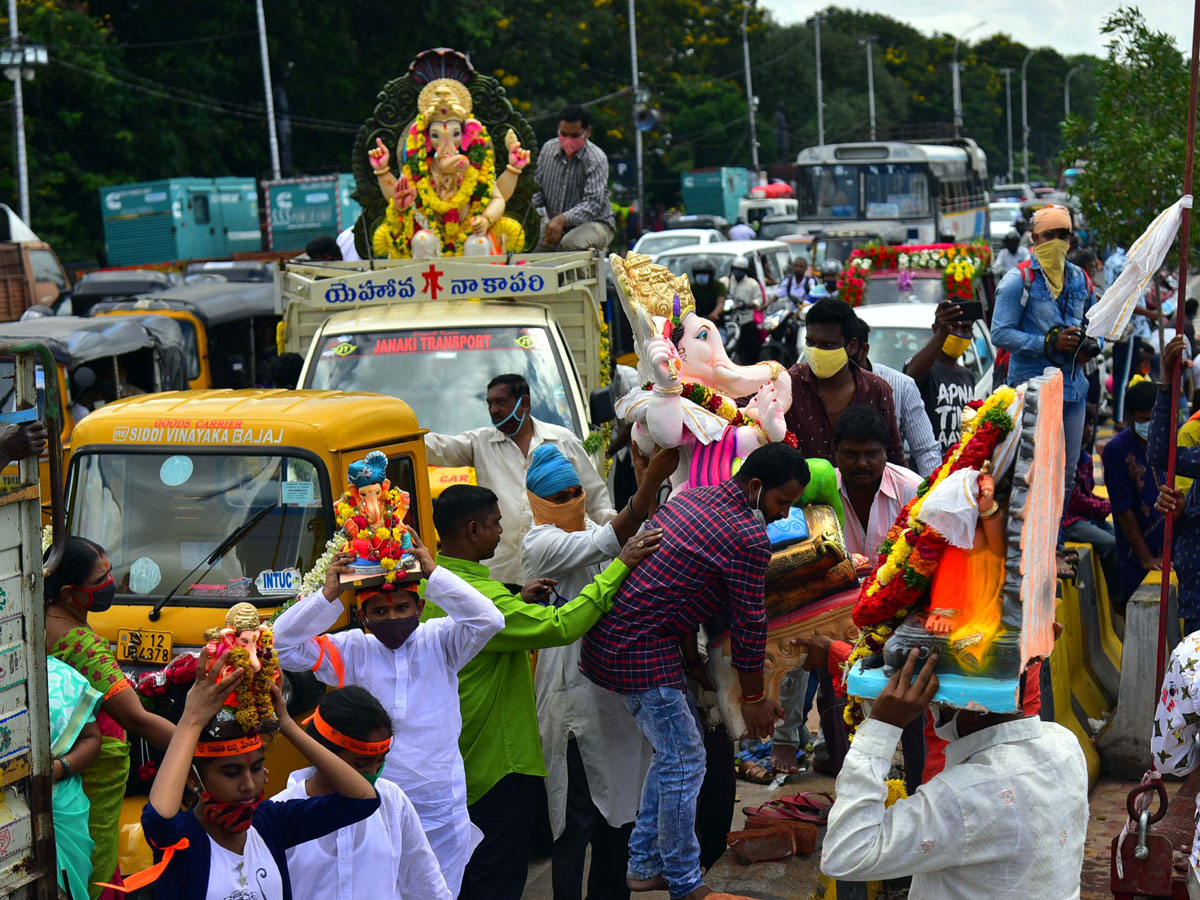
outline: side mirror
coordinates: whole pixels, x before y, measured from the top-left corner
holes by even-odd
[[[589,411],[591,423],[594,427],[613,420],[616,416],[615,409],[615,402],[611,386],[592,389],[589,399]]]

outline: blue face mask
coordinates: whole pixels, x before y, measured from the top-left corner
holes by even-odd
[[[523,412],[518,418],[518,413],[521,409],[525,397],[521,397],[511,413],[501,421],[493,424],[505,434],[514,434],[522,428],[527,415]],[[515,426],[510,428],[504,427],[513,421],[516,422]]]
[[[1145,422],[1136,422],[1133,424],[1133,428],[1138,437],[1147,442],[1150,429],[1150,421]]]

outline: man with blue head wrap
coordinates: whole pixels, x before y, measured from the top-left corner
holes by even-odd
[[[538,726],[548,775],[546,788],[553,836],[552,877],[555,897],[583,895],[585,855],[591,843],[592,863],[586,891],[590,896],[629,896],[625,882],[629,837],[640,799],[641,785],[653,752],[617,695],[592,684],[579,670],[580,644],[541,649],[535,676]],[[678,465],[678,450],[660,450],[649,458],[641,483],[628,506],[609,523],[601,527],[586,517],[587,496],[574,465],[556,446],[543,444],[532,452],[525,482],[535,525],[524,535],[522,554],[525,581],[539,576],[557,580],[556,603],[573,602],[618,554],[656,505],[658,490]],[[654,542],[657,533],[643,532],[635,541]]]

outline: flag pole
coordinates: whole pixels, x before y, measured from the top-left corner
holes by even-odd
[[[1198,77],[1200,73],[1200,0],[1195,0],[1190,65],[1190,85],[1183,194],[1192,195],[1195,144]],[[1166,516],[1164,526],[1157,656],[1157,676],[1154,686],[1156,704],[1164,677],[1173,535],[1173,516]],[[1179,276],[1177,294],[1176,335],[1184,334],[1184,312],[1187,290],[1191,211],[1190,206],[1185,206],[1181,211]],[[1171,427],[1168,431],[1168,460],[1167,483],[1174,490],[1176,480],[1177,428]],[[1171,373],[1171,415],[1177,419],[1181,389],[1182,359],[1177,361]]]

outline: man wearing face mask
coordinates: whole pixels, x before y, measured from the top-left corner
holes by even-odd
[[[931,340],[907,362],[904,371],[917,383],[942,456],[960,439],[962,411],[974,396],[975,380],[971,371],[957,362],[972,345],[972,322],[962,317],[962,307],[951,301],[942,301],[937,307]]]
[[[360,627],[328,633],[345,613],[339,577],[352,571],[353,553],[339,554],[329,563],[323,588],[285,608],[274,623],[274,639],[280,665],[291,671],[313,671],[322,683],[339,688],[346,684],[362,686],[383,700],[396,735],[387,754],[382,776],[400,786],[412,801],[451,894],[457,896],[475,836],[467,816],[467,796],[464,766],[458,743],[461,721],[458,714],[459,672],[504,625],[503,617],[486,597],[445,566],[437,565],[419,537],[413,534],[413,549],[425,578],[425,595],[451,614],[429,623],[419,623],[424,600],[413,591],[367,589],[358,593]]]
[[[1014,227],[1006,233],[1003,241],[1003,245],[996,258],[992,268],[997,277],[1002,277],[1009,271],[1022,263],[1031,260],[1030,251],[1025,247],[1021,245],[1021,236]]]
[[[1088,814],[1088,769],[1078,742],[1067,729],[1025,710],[1004,716],[938,706],[934,714],[936,735],[947,742],[944,767],[907,799],[885,810],[886,782],[903,728],[928,710],[937,691],[936,652],[917,673],[919,650],[915,649],[869,707],[867,720],[859,727],[842,766],[822,850],[821,871],[829,877],[859,881],[912,877],[911,895],[946,900],[1024,900],[1029,897],[1062,900],[1078,897]],[[1033,665],[1021,677],[1022,694],[1029,693],[1037,671]]]
[[[1082,269],[1066,260],[1072,233],[1071,213],[1066,207],[1051,205],[1038,210],[1032,222],[1032,261],[1007,272],[997,289],[991,332],[993,343],[1011,353],[1006,383],[1015,387],[1042,373],[1048,365],[1059,367],[1063,373],[1063,420],[1066,455],[1065,462],[1064,498],[1069,497],[1081,445],[1088,386],[1085,364],[1101,352],[1101,342],[1084,336],[1085,315],[1095,300],[1092,284]]]
[[[891,388],[882,378],[862,369],[851,360],[858,356],[858,319],[850,306],[840,300],[825,298],[813,304],[806,315],[805,352],[801,360],[789,370],[792,380],[792,402],[785,419],[788,429],[796,435],[799,449],[805,457],[819,457],[834,463],[833,429],[842,413],[851,405],[874,407],[883,415],[888,428],[887,460],[901,466],[907,465],[897,421]]]
[[[734,478],[717,485],[682,491],[650,520],[650,526],[663,529],[661,549],[624,582],[609,613],[583,639],[581,669],[592,682],[618,694],[654,751],[630,842],[627,884],[633,892],[668,890],[676,900],[698,900],[713,893],[703,884],[695,825],[697,800],[705,770],[705,750],[699,729],[688,704],[681,642],[718,613],[728,615],[733,666],[740,677],[742,711],[751,738],[766,738],[784,713],[776,700],[765,696],[762,674],[766,640],[765,577],[771,553],[765,524],[784,518],[810,481],[804,455],[783,443],[769,443],[751,452]]]
[[[747,256],[738,256],[732,262],[730,275],[720,279],[727,296],[734,304],[734,309],[726,315],[734,316],[741,328],[738,343],[738,354],[743,364],[757,361],[763,337],[758,326],[762,319],[762,308],[764,304],[763,290],[760,284],[750,273],[751,263]]]
[[[569,105],[559,113],[558,136],[542,145],[537,161],[536,178],[539,188],[533,195],[531,206],[544,212],[547,219],[536,252],[594,249],[605,251],[614,237],[615,218],[608,192],[608,162],[606,154],[591,141],[591,115],[580,105]]]
[[[568,429],[535,419],[530,410],[531,396],[529,384],[520,374],[502,374],[488,382],[486,398],[488,414],[493,424],[454,435],[427,433],[425,439],[428,461],[432,466],[474,466],[478,484],[495,492],[506,524],[505,532],[489,565],[492,577],[510,585],[521,584],[520,544],[522,538],[532,525],[532,514],[524,485],[530,455],[541,444],[550,443],[558,447],[576,468],[587,495],[587,515],[598,524],[607,524],[615,515],[607,488],[591,463],[578,437]]]
[[[1165,471],[1151,465],[1148,452],[1152,415],[1158,392],[1155,383],[1147,381],[1128,387],[1124,399],[1128,425],[1110,440],[1102,452],[1102,466],[1116,530],[1117,553],[1121,579],[1122,598],[1113,598],[1114,607],[1122,613],[1128,598],[1150,571],[1161,571],[1164,533],[1164,518],[1156,508],[1160,485],[1166,483]]]
[[[660,535],[648,530],[626,542],[616,560],[581,589],[577,597],[561,606],[552,605],[556,580],[537,577],[516,594],[490,576],[485,562],[494,555],[503,531],[496,494],[479,486],[453,485],[444,491],[435,505],[432,519],[443,544],[436,558],[438,567],[451,570],[489,599],[504,618],[504,626],[462,670],[459,679],[459,703],[463,723],[459,743],[466,769],[467,809],[471,822],[483,832],[483,841],[475,848],[465,873],[459,900],[521,900],[527,872],[529,837],[533,821],[534,779],[546,776],[537,720],[530,651],[573,644],[611,608],[613,596],[630,571],[657,548]],[[428,603],[423,616],[426,625],[435,624],[444,613],[435,603]]]

